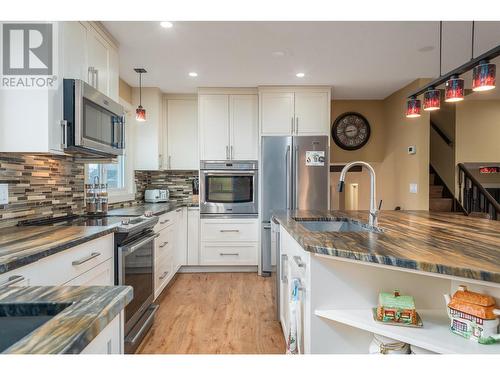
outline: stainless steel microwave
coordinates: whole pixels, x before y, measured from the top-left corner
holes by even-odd
[[[125,129],[124,110],[122,106],[81,80],[73,79],[64,79],[63,87],[64,93],[63,111],[64,115],[63,128],[63,141],[65,148],[65,152],[106,156],[113,156],[122,155],[125,147]]]
[[[203,216],[216,215],[230,216],[241,215],[249,215],[253,216],[258,214],[258,172],[257,161],[202,161],[200,167],[200,212]]]

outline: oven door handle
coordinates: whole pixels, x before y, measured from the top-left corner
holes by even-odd
[[[253,176],[257,173],[256,172],[255,170],[241,171],[229,171],[225,170],[227,171],[204,171],[202,172],[204,176],[218,176],[222,175],[230,177],[237,176]]]
[[[142,240],[141,240],[130,245],[127,245],[120,248],[121,252],[123,255],[127,255],[132,253],[147,243],[152,241],[159,236],[159,233],[155,233],[151,235],[150,235]]]

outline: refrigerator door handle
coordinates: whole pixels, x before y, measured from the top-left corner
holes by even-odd
[[[285,195],[286,201],[286,210],[291,209],[290,198],[290,192],[291,188],[290,179],[290,161],[289,163],[290,157],[290,145],[287,146],[287,147],[285,159],[286,167],[285,169],[286,173],[286,197]]]
[[[295,144],[294,160],[294,164],[293,162],[294,168],[294,172],[293,189],[292,193],[293,201],[293,209],[298,209],[297,187],[298,185],[298,167],[299,161],[298,156],[299,156],[298,152],[299,146]]]

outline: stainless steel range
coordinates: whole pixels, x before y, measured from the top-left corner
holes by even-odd
[[[225,216],[248,215],[256,216],[258,213],[258,161],[202,161],[200,165],[200,214],[204,216],[224,215]]]

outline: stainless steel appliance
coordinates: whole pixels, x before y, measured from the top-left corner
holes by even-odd
[[[154,233],[153,228],[158,221],[158,216],[148,217],[142,216],[126,218],[122,221],[114,240],[117,244],[117,252],[115,262],[115,279],[117,285],[131,285],[134,290],[133,300],[125,307],[125,353],[134,353],[153,323],[155,312],[159,306],[153,305],[154,295],[154,241],[158,234]]]
[[[145,191],[145,202],[150,203],[168,202],[169,198],[169,190],[167,189],[153,189],[147,188]]]
[[[258,215],[258,161],[202,161],[200,164],[200,213],[205,216],[212,215]]]
[[[279,270],[279,256],[273,262],[271,246],[271,220],[272,212],[276,210],[299,209],[303,210],[322,209],[328,209],[329,153],[328,136],[263,136],[261,146],[262,217],[261,230],[261,255],[262,275],[268,276],[277,269]]]
[[[124,110],[122,106],[81,80],[73,79],[64,79],[63,86],[64,98],[63,109],[64,119],[62,123],[63,129],[63,137],[62,142],[67,153],[88,154],[99,156],[111,156],[122,155],[125,147],[125,129]]]

